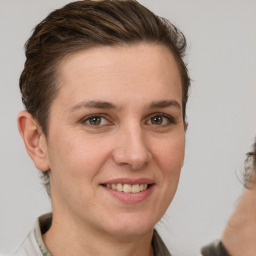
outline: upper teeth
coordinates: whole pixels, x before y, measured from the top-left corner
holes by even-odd
[[[132,185],[128,184],[122,184],[118,183],[120,184],[106,184],[107,188],[113,189],[121,192],[128,193],[136,193],[146,190],[148,186],[148,184],[136,184]]]

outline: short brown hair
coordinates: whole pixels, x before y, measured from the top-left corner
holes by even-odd
[[[58,91],[58,87],[56,83],[56,71],[58,62],[67,55],[86,49],[97,46],[104,46],[127,45],[142,42],[160,44],[168,47],[172,53],[178,66],[182,83],[182,97],[183,117],[185,122],[186,116],[186,106],[190,81],[186,65],[182,59],[185,55],[186,43],[184,35],[172,24],[167,20],[156,15],[146,8],[134,0],[109,0],[95,1],[85,0],[71,3],[50,13],[43,21],[36,26],[32,35],[27,41],[25,46],[26,60],[24,68],[20,78],[20,88],[23,102],[27,111],[36,119],[41,127],[46,137],[47,136],[48,118],[49,111],[52,101],[57,95]],[[49,176],[46,172],[46,182],[49,192]]]
[[[249,187],[253,184],[251,183],[255,183],[256,171],[256,137],[254,143],[252,146],[252,151],[248,152],[246,155],[244,175],[244,186],[247,188],[251,188]]]

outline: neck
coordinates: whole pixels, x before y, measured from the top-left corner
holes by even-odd
[[[124,236],[122,237],[109,234],[95,230],[91,227],[82,225],[73,221],[57,218],[53,214],[52,226],[43,236],[43,240],[46,246],[53,256],[70,256],[74,255],[79,256],[104,256],[116,255],[123,256],[152,256],[154,255],[151,243],[153,234],[153,230],[142,235],[130,236]]]

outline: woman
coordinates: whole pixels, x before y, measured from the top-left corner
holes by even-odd
[[[18,115],[19,130],[28,153],[35,165],[43,174],[46,188],[52,200],[52,213],[40,217],[35,228],[28,236],[16,255],[146,255],[170,255],[154,227],[166,211],[175,194],[184,158],[186,119],[186,105],[190,81],[185,64],[182,59],[185,53],[186,42],[182,33],[168,21],[155,15],[136,1],[119,1],[80,1],[69,4],[53,12],[37,26],[26,44],[26,63],[20,79],[21,96],[26,109]]]
[[[252,147],[252,151],[247,153],[245,163],[244,183],[245,189],[239,201],[237,206],[228,223],[223,233],[222,237],[221,242],[215,243],[203,248],[202,253],[205,256],[230,256],[228,255],[237,256],[243,255],[250,256],[254,256],[256,253],[256,203],[256,187],[255,183],[256,163],[256,139]]]

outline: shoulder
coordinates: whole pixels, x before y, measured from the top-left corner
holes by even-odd
[[[226,249],[223,244],[220,240],[216,240],[208,245],[203,247],[201,250],[202,255],[205,256],[230,256],[230,255]]]

